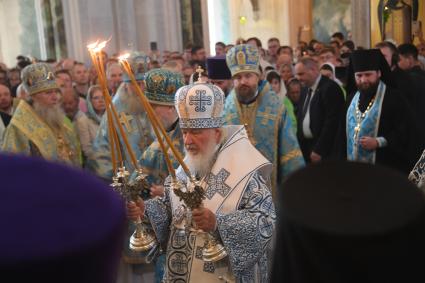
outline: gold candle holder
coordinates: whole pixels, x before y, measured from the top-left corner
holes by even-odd
[[[139,167],[134,153],[130,145],[126,134],[122,126],[108,90],[105,71],[101,54],[102,50],[106,45],[107,41],[99,42],[98,41],[87,46],[94,66],[97,72],[102,91],[106,104],[108,123],[108,134],[111,153],[112,164],[114,173],[112,188],[118,193],[127,201],[137,201],[138,197],[142,190],[147,189],[146,177]],[[145,251],[153,248],[159,245],[154,235],[150,234],[145,230],[139,217],[135,222],[136,227],[135,231],[131,237],[129,245],[130,249],[134,251]],[[130,160],[136,171],[137,175],[134,182],[129,183],[129,173],[123,165],[123,156],[120,141],[118,137],[118,130],[130,157]],[[119,167],[117,169],[116,163],[115,149],[117,153]],[[114,123],[119,127],[117,132]]]
[[[156,116],[151,106],[140,87],[137,83],[132,69],[130,65],[127,61],[129,54],[126,54],[119,57],[120,62],[124,69],[127,73],[135,90],[139,97],[142,105],[146,111],[155,133],[165,157],[168,169],[172,178],[172,182],[171,186],[173,191],[185,204],[190,210],[201,207],[202,203],[205,198],[205,191],[200,185],[199,181],[196,180],[190,172],[182,157],[169,138],[163,126]],[[222,244],[217,241],[211,234],[196,229],[195,231],[204,233],[205,241],[205,246],[203,252],[203,261],[210,262],[219,261],[228,255]],[[168,145],[189,179],[189,184],[185,187],[177,180],[174,168],[172,166],[168,153],[162,140],[161,133]],[[198,68],[199,77],[201,77],[202,70]]]
[[[117,175],[113,178],[113,182],[111,185],[114,189],[117,192],[127,201],[132,201],[136,202],[140,194],[143,190],[148,188],[148,184],[146,180],[146,176],[141,170],[137,170],[137,175],[133,182],[129,182],[129,178],[130,174],[124,167],[120,167]],[[158,246],[159,245],[155,237],[144,229],[141,218],[139,216],[135,222],[136,228],[134,232],[130,238],[129,245],[130,249],[137,252],[149,250]]]

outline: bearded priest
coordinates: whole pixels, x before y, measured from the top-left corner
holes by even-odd
[[[391,87],[393,80],[391,76],[390,68],[381,52],[377,49],[357,50],[350,55],[350,72],[355,73],[349,78],[355,80],[357,90],[352,98],[347,111],[345,122],[346,156],[347,160],[384,165],[400,171],[407,175],[419,156],[422,148],[417,138],[416,122],[411,115],[412,111],[404,95]]]
[[[200,82],[180,88],[176,93],[175,102],[183,135],[184,145],[186,153],[185,160],[192,174],[199,182],[205,196],[202,205],[192,210],[176,194],[181,194],[175,180],[169,176],[165,182],[165,197],[143,201],[128,204],[128,217],[133,220],[141,216],[155,234],[162,249],[166,250],[166,261],[165,282],[268,282],[268,272],[267,248],[272,237],[276,217],[269,184],[272,165],[250,142],[245,129],[242,125],[223,126],[222,112],[225,97],[221,89],[213,85]],[[225,247],[220,260],[205,257],[206,244],[206,232],[218,245]],[[193,184],[180,165],[176,172],[177,181],[189,189]]]
[[[278,188],[281,188],[282,181],[293,172],[301,168],[305,165],[304,159],[295,134],[293,130],[290,117],[282,99],[279,98],[277,94],[273,92],[267,80],[261,80],[262,74],[260,70],[260,55],[258,49],[250,45],[243,44],[235,46],[228,51],[226,55],[226,61],[232,76],[234,88],[226,99],[224,116],[226,123],[230,125],[241,124],[245,125],[251,143],[273,164],[273,168],[271,180],[273,197],[277,197]]]
[[[59,87],[56,83],[52,68],[47,63],[36,63],[26,67],[22,72],[23,82],[25,88],[29,94],[29,98],[28,102],[21,100],[18,105],[10,122],[6,129],[2,147],[2,151],[17,153],[32,156],[37,156],[49,160],[59,161],[77,166],[81,166],[81,153],[79,141],[75,131],[71,123],[66,117],[59,104],[61,95]]]

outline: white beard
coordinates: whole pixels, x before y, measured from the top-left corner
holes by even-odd
[[[216,155],[220,146],[221,145],[216,143],[212,139],[207,146],[205,153],[198,152],[197,156],[192,154],[185,149],[185,162],[189,168],[190,172],[195,176],[202,178],[208,174],[213,166],[215,161]]]
[[[64,120],[65,116],[65,114],[59,104],[49,107],[45,106],[34,101],[32,106],[34,110],[52,129],[56,131],[60,131],[63,127]]]
[[[126,106],[130,114],[137,115],[142,113],[145,111],[141,104],[141,102],[137,94],[133,92],[129,84],[123,82],[117,91],[117,94],[122,103],[122,104]]]

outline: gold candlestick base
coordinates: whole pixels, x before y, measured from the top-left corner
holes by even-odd
[[[142,230],[139,234],[136,230],[130,238],[130,242],[129,245],[130,249],[137,252],[141,252],[149,250],[153,248],[158,245],[156,238]]]
[[[117,174],[113,178],[113,182],[111,185],[116,192],[120,194],[123,198],[127,200],[137,201],[138,198],[142,190],[148,188],[148,185],[146,180],[146,176],[141,169],[136,169],[137,176],[133,182],[128,181],[130,173],[124,169],[126,167],[119,167]],[[135,221],[136,227],[135,231],[130,238],[129,247],[132,251],[141,252],[149,250],[153,248],[157,248],[159,244],[154,235],[146,231],[142,225],[141,219],[140,218]]]
[[[216,262],[224,258],[228,255],[224,247],[221,243],[217,242],[217,240],[213,238],[213,236],[209,234],[206,234],[205,244],[202,255],[203,259],[203,261],[208,262]]]

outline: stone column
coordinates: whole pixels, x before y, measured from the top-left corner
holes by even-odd
[[[203,42],[203,45],[205,49],[207,54],[211,54],[210,45],[209,23],[208,16],[208,5],[207,0],[201,0],[201,4],[202,22]],[[213,51],[212,51],[213,53],[215,52]]]
[[[115,38],[112,38],[116,46],[117,51],[123,52],[124,51],[128,51],[137,50],[137,30],[135,17],[134,6],[134,0],[112,0],[113,13],[113,17],[114,31]]]
[[[19,20],[21,13],[22,8],[20,1],[12,0],[0,0],[0,61],[6,64],[10,68],[15,66],[16,62],[16,57],[23,52],[22,40],[21,39],[23,31],[23,27]],[[27,34],[26,33],[25,37],[32,37],[34,42],[38,42],[37,35]],[[40,55],[34,52],[34,54],[23,53],[23,55],[29,55],[38,56]],[[39,49],[39,46],[34,46],[33,49]]]
[[[90,64],[91,64],[86,45],[97,40],[105,40],[112,36],[113,40],[109,42],[105,50],[110,55],[115,52],[117,52],[118,43],[116,40],[117,35],[114,31],[115,22],[111,19],[115,18],[112,13],[113,9],[111,1],[93,0],[92,1],[78,0],[72,1],[62,0],[65,25],[65,29],[67,42],[68,56],[77,60]]]
[[[352,39],[356,46],[361,46],[367,48],[371,48],[371,21],[370,0],[351,0],[352,10]]]
[[[68,57],[78,59],[76,60],[85,61],[86,57],[85,51],[83,47],[82,37],[80,25],[80,18],[79,1],[70,1],[62,0],[64,18],[66,39],[67,45]]]
[[[165,50],[182,50],[182,37],[180,13],[180,6],[178,1],[157,0],[135,0],[135,12],[136,24],[137,40],[139,49],[149,53],[150,49],[150,42],[157,42],[158,49],[162,51]]]
[[[164,24],[164,30],[163,34],[164,38],[163,46],[167,49],[174,51],[183,51],[182,33],[181,24],[180,1],[172,1],[164,0],[163,3],[163,11],[162,9]],[[156,32],[161,33],[161,31],[159,30]]]
[[[312,0],[288,0],[289,20],[288,22],[290,35],[290,45],[294,46],[298,45],[298,40],[309,42],[312,38],[312,8],[313,10]]]
[[[150,51],[150,42],[157,41],[159,50],[182,50],[182,37],[180,20],[180,7],[178,1],[158,0],[112,0],[108,1],[100,0],[76,0],[70,1],[66,0],[62,0],[64,12],[67,46],[69,57],[89,64],[90,60],[87,50],[86,45],[90,42],[98,40],[105,40],[112,37],[105,50],[109,55],[118,52],[137,50]]]

